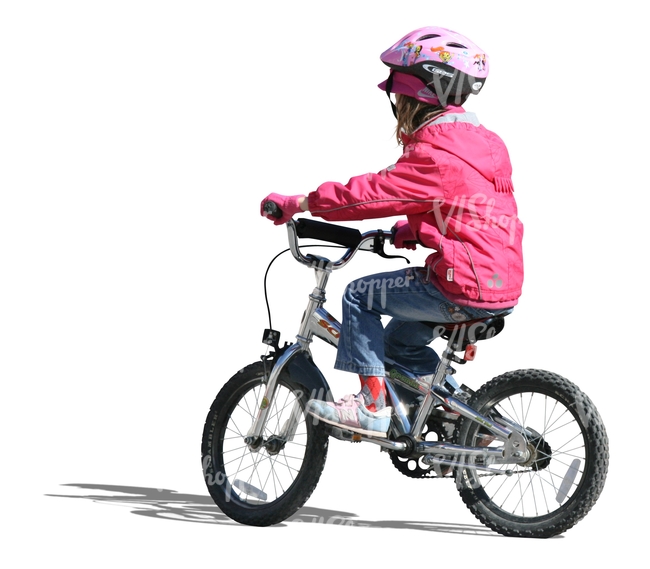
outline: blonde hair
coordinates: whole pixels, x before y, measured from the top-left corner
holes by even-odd
[[[397,122],[395,135],[399,145],[402,145],[401,134],[403,132],[410,135],[426,122],[445,111],[445,107],[440,105],[436,106],[405,95],[397,94],[396,97]]]

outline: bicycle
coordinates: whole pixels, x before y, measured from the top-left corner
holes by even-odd
[[[306,219],[291,220],[286,224],[291,254],[299,263],[314,270],[316,279],[294,343],[279,346],[280,334],[269,326],[262,341],[273,350],[235,374],[220,390],[206,418],[202,441],[202,468],[208,491],[219,508],[232,519],[246,525],[265,526],[281,523],[299,510],[314,491],[325,465],[329,438],[379,445],[399,471],[410,478],[453,478],[463,502],[481,523],[505,536],[548,538],[563,533],[585,517],[597,501],[605,484],[609,458],[606,428],[593,402],[572,382],[553,372],[537,369],[522,369],[501,374],[475,391],[455,381],[453,364],[462,365],[474,359],[476,343],[497,336],[503,329],[508,311],[493,317],[455,324],[428,323],[447,342],[435,374],[418,375],[387,358],[386,365],[387,405],[393,406],[391,425],[386,437],[365,436],[324,423],[305,413],[305,405],[310,398],[333,400],[327,381],[311,356],[310,345],[315,337],[336,348],[341,324],[324,309],[326,287],[331,273],[346,266],[358,251],[369,251],[388,258],[384,245],[392,242],[392,231],[374,230],[363,233],[350,227]],[[300,239],[317,239],[346,249],[338,260],[302,253]]]

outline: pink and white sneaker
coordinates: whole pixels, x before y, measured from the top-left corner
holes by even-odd
[[[337,402],[329,402],[312,399],[307,404],[306,411],[320,420],[347,430],[370,436],[385,437],[389,428],[392,408],[388,407],[376,412],[371,412],[365,407],[362,397],[358,395],[347,395]]]

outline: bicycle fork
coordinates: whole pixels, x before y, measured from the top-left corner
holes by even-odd
[[[245,440],[251,450],[258,450],[265,442],[262,435],[268,419],[268,414],[274,400],[278,378],[291,362],[301,354],[311,355],[309,347],[315,335],[336,348],[340,334],[340,323],[322,307],[325,301],[325,290],[331,271],[330,261],[321,257],[311,256],[317,283],[311,294],[295,342],[283,350],[276,360],[266,382],[266,389],[259,408],[257,416]],[[302,376],[302,386],[311,389],[311,397],[319,399],[332,398],[327,383],[314,365],[312,370],[307,369]],[[302,406],[298,397],[293,405],[290,417],[277,436],[285,440],[292,440],[302,415]]]

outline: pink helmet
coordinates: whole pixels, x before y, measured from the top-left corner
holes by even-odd
[[[408,34],[381,54],[381,60],[392,69],[387,80],[378,85],[384,91],[404,94],[425,102],[446,106],[449,99],[454,96],[456,104],[462,104],[469,94],[479,92],[487,78],[489,69],[487,55],[478,46],[462,35],[442,27],[422,27]]]

